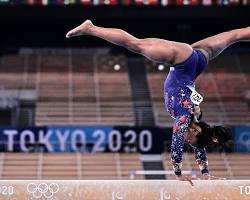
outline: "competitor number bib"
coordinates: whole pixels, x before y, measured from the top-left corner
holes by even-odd
[[[192,92],[190,96],[191,101],[196,105],[200,105],[201,102],[202,104],[203,99],[202,95],[197,92],[194,88],[195,87],[187,86]]]

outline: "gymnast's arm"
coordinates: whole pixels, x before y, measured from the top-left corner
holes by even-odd
[[[178,117],[176,118],[175,123],[173,129],[172,141],[171,148],[171,159],[173,166],[174,172],[176,176],[177,179],[183,181],[189,181],[192,186],[193,184],[190,178],[182,175],[181,171],[182,165],[182,159],[184,144],[184,136],[186,131],[187,131],[189,124],[190,120],[191,122],[190,115],[188,116],[182,115],[184,116]]]
[[[200,148],[202,149],[194,147],[195,158],[200,170],[202,174],[207,175],[205,174],[209,174],[208,163],[207,155],[206,153],[206,149],[204,148]]]
[[[207,155],[206,153],[206,149],[204,148],[198,149],[200,148],[192,147],[194,148],[195,158],[200,170],[202,174],[202,179],[209,180],[225,180],[225,178],[220,178],[213,176],[209,174],[208,163]]]

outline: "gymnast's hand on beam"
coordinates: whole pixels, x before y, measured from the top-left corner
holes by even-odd
[[[205,180],[226,180],[226,178],[222,178],[213,176],[207,173],[205,173],[202,175],[202,179]]]
[[[182,181],[187,181],[192,185],[190,186],[194,186],[194,185],[191,178],[187,176],[184,176],[180,175],[175,177],[177,178],[175,179]]]

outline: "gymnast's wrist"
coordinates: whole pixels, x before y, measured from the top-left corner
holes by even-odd
[[[181,171],[176,171],[174,172],[176,177],[181,177],[182,175]]]
[[[202,179],[206,180],[210,179],[211,175],[208,173],[203,173],[202,175]]]
[[[203,176],[209,176],[210,175],[208,171],[208,170],[204,171],[201,172]]]
[[[176,179],[179,180],[184,176],[181,175],[175,175]]]

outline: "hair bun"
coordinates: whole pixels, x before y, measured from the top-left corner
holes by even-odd
[[[227,141],[232,139],[232,132],[230,128],[228,127],[218,126],[214,126],[213,129],[213,131],[217,140],[220,145],[221,145],[227,142]]]
[[[197,145],[196,143],[197,148],[203,148],[207,146],[212,144],[213,130],[213,128],[208,124],[202,121],[201,121],[196,124],[200,126],[202,130],[202,133],[199,137],[198,135]]]

